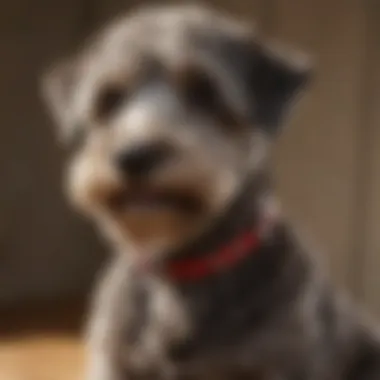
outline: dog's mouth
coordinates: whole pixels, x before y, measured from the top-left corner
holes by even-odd
[[[192,215],[200,213],[202,209],[202,202],[199,196],[193,195],[182,191],[149,189],[141,187],[131,189],[122,189],[115,191],[108,196],[107,203],[108,207],[114,212],[143,211],[174,211]]]

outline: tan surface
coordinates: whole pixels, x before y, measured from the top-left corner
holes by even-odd
[[[79,331],[81,313],[76,306],[62,306],[51,308],[45,308],[37,311],[28,309],[6,314],[0,314],[0,380],[75,380],[83,379],[83,346],[81,342]]]
[[[82,348],[77,338],[65,336],[52,335],[45,337],[38,336],[30,337],[26,337],[4,342],[0,342],[0,380],[72,380],[81,379],[82,368],[83,364],[82,356]]]

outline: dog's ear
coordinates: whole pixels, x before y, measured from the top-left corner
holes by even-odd
[[[240,88],[245,106],[245,113],[249,118],[249,122],[271,134],[275,134],[283,123],[287,113],[293,106],[298,95],[308,82],[311,76],[311,65],[306,57],[296,57],[288,52],[277,49],[266,44],[257,42],[251,34],[247,33],[242,36],[227,36],[222,34],[209,40],[209,47],[226,66],[228,70]]]
[[[252,47],[251,67],[248,73],[249,94],[252,100],[253,114],[254,121],[256,125],[265,129],[268,133],[275,134],[283,123],[287,114],[294,105],[297,98],[308,82],[311,76],[311,68],[310,64],[305,57],[296,57],[293,55],[256,44],[257,45]]]
[[[42,75],[41,84],[41,90],[43,99],[54,121],[59,128],[59,138],[65,140],[69,132],[72,128],[71,122],[72,112],[73,96],[75,89],[77,74],[77,68],[74,60],[67,59],[69,60],[62,61],[53,66]]]

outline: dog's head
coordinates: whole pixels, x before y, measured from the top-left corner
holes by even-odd
[[[58,65],[45,76],[44,93],[66,144],[76,143],[68,172],[68,182],[72,199],[101,223],[119,241],[130,241],[143,245],[146,250],[167,247],[183,240],[222,211],[236,195],[249,177],[253,177],[266,158],[268,145],[282,123],[283,118],[308,76],[308,69],[260,43],[249,26],[209,9],[197,6],[174,6],[144,9],[115,22],[74,58]]]

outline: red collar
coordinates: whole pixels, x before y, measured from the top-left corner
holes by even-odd
[[[178,281],[195,281],[218,272],[221,272],[234,265],[248,256],[256,254],[263,242],[272,233],[274,225],[279,221],[279,209],[277,203],[274,199],[269,198],[266,203],[264,211],[262,215],[261,222],[255,229],[248,229],[234,237],[228,244],[217,250],[201,257],[170,261],[166,263],[164,272],[171,278]],[[139,262],[139,266],[144,272],[151,269],[151,263],[143,260]]]
[[[183,281],[195,281],[218,272],[221,272],[234,265],[246,257],[257,253],[262,243],[272,232],[274,225],[279,221],[280,209],[275,198],[268,197],[263,208],[261,223],[254,229],[252,228],[236,236],[230,243],[218,250],[202,257],[170,262],[167,266],[167,272],[170,277],[176,280]]]
[[[260,241],[259,234],[254,231],[248,231],[237,236],[226,246],[205,256],[194,258],[186,259],[170,262],[167,266],[168,275],[175,280],[186,281],[192,281],[201,279],[217,272],[221,272],[227,268],[236,264],[248,256],[256,253],[260,245]]]

